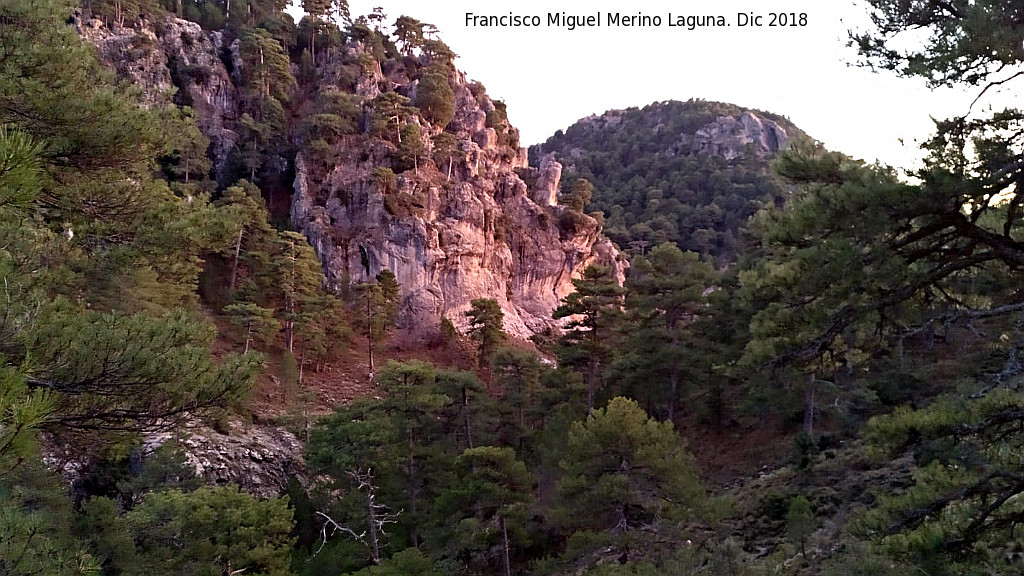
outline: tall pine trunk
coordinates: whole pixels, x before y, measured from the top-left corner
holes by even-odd
[[[587,380],[587,404],[588,412],[594,409],[596,386],[596,380],[597,362],[595,358],[591,357],[589,361]]]
[[[504,576],[511,576],[509,544],[506,521],[503,516],[499,516],[499,520],[502,533],[502,555]]]
[[[809,435],[813,436],[814,418],[816,383],[817,382],[815,373],[811,372],[808,376],[805,388],[805,399],[803,430]]]
[[[240,251],[243,238],[244,228],[243,226],[239,232],[236,241],[234,256],[232,263],[231,272],[229,283],[229,294],[233,294],[236,287],[238,266],[240,257]]]
[[[678,360],[679,346],[679,337],[676,328],[676,321],[674,320],[669,323],[669,329],[672,333],[672,355],[670,367],[670,394],[667,407],[667,420],[672,423],[674,420],[675,407],[678,395],[679,377],[679,364]]]

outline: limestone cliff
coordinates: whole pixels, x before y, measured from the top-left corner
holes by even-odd
[[[621,276],[623,263],[595,219],[557,205],[560,167],[550,159],[539,168],[528,167],[526,149],[518,147],[518,133],[505,118],[503,103],[492,101],[481,87],[451,67],[451,55],[382,55],[352,40],[320,62],[292,102],[290,124],[295,180],[290,213],[293,225],[305,234],[320,255],[328,282],[335,286],[364,282],[386,268],[396,274],[404,296],[399,321],[405,327],[430,327],[443,316],[465,329],[464,313],[475,298],[494,298],[502,305],[507,331],[524,339],[555,324],[550,315],[561,299],[573,289],[571,282],[590,264],[599,262],[614,266]],[[78,30],[121,75],[141,87],[152,104],[176,103],[194,108],[200,130],[212,141],[211,153],[219,180],[239,139],[235,129],[240,116],[239,59],[225,32],[205,32],[195,23],[172,18],[159,22],[138,22],[132,27],[108,27],[99,21],[75,17]],[[310,137],[309,118],[318,114],[317,99],[324,94],[347,96],[359,110],[351,129],[329,141]],[[454,106],[450,121],[442,127],[415,105],[427,65],[444,71]],[[382,109],[387,97],[408,97],[400,114]],[[417,148],[410,153],[401,133],[414,125]],[[451,139],[442,152],[437,137],[443,133]]]
[[[400,159],[404,144],[386,131],[374,134],[371,128],[339,140],[323,157],[306,150],[298,152],[291,218],[320,254],[329,281],[338,284],[366,282],[385,268],[394,272],[403,289],[403,305],[399,323],[412,327],[435,325],[445,316],[462,329],[466,326],[465,312],[474,298],[495,298],[503,308],[506,330],[524,339],[555,324],[550,315],[561,299],[574,289],[570,281],[592,263],[605,263],[623,272],[615,247],[601,235],[601,225],[592,218],[556,205],[560,166],[549,159],[539,169],[526,166],[526,150],[518,147],[518,135],[479,85],[468,82],[463,74],[451,69],[448,80],[454,95],[454,116],[446,127],[436,126],[416,112],[406,120],[419,131],[421,151],[411,167]],[[367,117],[380,113],[377,96],[387,89],[414,97],[426,58],[407,58],[401,63],[387,62],[385,68],[354,65],[365,52],[356,44],[324,69],[339,66],[345,70],[323,75],[350,78]],[[438,152],[436,137],[443,132],[455,138],[451,154]],[[320,91],[346,90],[346,84],[320,81]]]
[[[223,174],[229,154],[239,140],[234,127],[239,119],[239,94],[219,54],[229,49],[223,45],[223,32],[206,32],[196,23],[180,19],[166,18],[156,22],[140,21],[134,27],[106,26],[100,19],[87,19],[77,13],[72,17],[80,35],[95,46],[101,59],[115,69],[120,77],[127,79],[142,90],[147,101],[152,105],[177,104],[194,109],[199,130],[211,141],[213,161],[218,178]]]

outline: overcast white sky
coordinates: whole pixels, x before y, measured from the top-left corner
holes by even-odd
[[[524,145],[538,143],[582,117],[611,109],[645,105],[659,100],[699,98],[728,102],[781,114],[832,149],[857,157],[905,168],[912,167],[921,157],[914,142],[926,137],[933,126],[929,116],[940,118],[965,112],[975,93],[965,90],[929,91],[920,80],[901,78],[848,65],[856,56],[845,46],[848,28],[866,23],[866,11],[852,0],[677,0],[673,2],[645,0],[524,0],[514,1],[447,0],[437,3],[412,0],[349,0],[353,15],[369,13],[375,5],[383,7],[390,23],[402,13],[438,26],[441,38],[461,57],[455,63],[470,77],[483,83],[492,97],[507,102],[510,121],[520,129]],[[465,26],[466,14],[536,14],[545,20],[548,11],[572,14],[589,14],[613,12],[656,15],[719,14],[732,23],[731,27],[694,29],[663,26],[655,28],[583,28],[570,31],[563,28],[477,28]],[[807,27],[737,27],[738,12],[753,12],[767,16],[769,12],[807,13]]]

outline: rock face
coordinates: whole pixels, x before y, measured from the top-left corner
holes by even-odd
[[[141,88],[150,105],[174,103],[190,107],[194,110],[200,131],[211,141],[214,164],[218,177],[223,173],[230,150],[234,147],[238,137],[234,129],[239,116],[239,101],[236,88],[220,56],[222,36],[220,32],[207,33],[196,23],[172,17],[157,23],[141,22],[135,27],[106,26],[99,19],[85,19],[77,12],[72,18],[80,36],[96,46],[100,59],[112,66],[120,77],[128,79]]]
[[[730,116],[722,116],[697,131],[692,137],[686,135],[680,140],[683,146],[689,145],[692,151],[703,154],[721,156],[729,160],[737,159],[751,149],[756,156],[761,157],[775,153],[785,146],[789,139],[786,131],[774,121],[761,118],[749,111],[741,114],[738,119]]]
[[[369,48],[353,41],[318,67],[317,91],[335,90],[354,96],[362,108],[359,132],[332,143],[328,158],[322,150],[309,151],[298,136],[291,218],[319,253],[329,282],[337,286],[368,281],[385,268],[394,272],[403,289],[399,325],[418,327],[436,326],[443,315],[465,330],[467,323],[464,313],[475,298],[495,298],[504,310],[506,330],[523,339],[555,325],[550,316],[562,298],[574,289],[570,281],[592,263],[610,264],[622,278],[624,264],[594,218],[557,206],[561,165],[549,158],[537,169],[528,167],[526,150],[518,146],[518,131],[505,120],[503,104],[492,101],[480,86],[446,64],[455,107],[447,127],[435,126],[419,111],[402,121],[420,130],[422,151],[411,168],[397,160],[401,141],[396,129],[373,132],[374,98],[391,91],[416,101],[424,68],[439,63],[428,56],[376,60]],[[223,61],[231,61],[235,74],[241,68],[236,45],[219,32],[205,33],[197,24],[177,19],[118,28],[77,16],[75,22],[81,36],[96,46],[102,59],[143,89],[151,104],[176,103],[194,108],[200,130],[211,140],[216,174],[222,175],[235,142],[241,97]],[[451,153],[438,155],[432,138],[443,133],[455,138]],[[302,135],[301,124],[292,132]]]
[[[229,435],[219,432],[205,425],[194,422],[173,432],[148,433],[143,436],[141,447],[132,457],[140,465],[155,449],[172,440],[180,445],[187,465],[194,468],[196,475],[211,485],[235,484],[250,494],[262,498],[276,497],[283,493],[290,478],[295,477],[302,485],[307,483],[302,443],[290,432],[282,428],[235,422],[229,424]],[[44,436],[44,463],[59,473],[67,484],[73,486],[81,480],[89,465],[89,460],[73,445]]]
[[[302,458],[303,446],[293,434],[281,428],[253,425],[243,426],[236,422],[231,424],[230,434],[223,434],[205,426],[194,426],[175,434],[177,441],[181,446],[188,462],[209,485],[236,484],[249,493],[262,498],[276,497],[282,493],[290,477],[295,477],[305,484],[305,465]],[[167,433],[147,436],[144,441],[144,450],[152,450],[173,438]]]
[[[716,104],[699,101],[695,104],[691,101],[687,103],[675,102],[655,103],[643,109],[611,110],[600,115],[592,115],[579,120],[570,130],[586,130],[611,136],[625,123],[637,129],[646,129],[658,134],[659,141],[670,136],[675,143],[658,143],[660,147],[674,154],[699,154],[723,157],[730,161],[751,153],[760,158],[772,155],[784,148],[792,138],[785,127],[778,122],[753,111],[726,104],[716,105],[729,110],[727,114],[709,115],[696,126],[687,121],[685,129],[669,135],[669,127],[680,124],[663,115],[671,112],[686,113],[686,108],[712,107]],[[696,116],[706,116],[701,112],[688,112]],[[567,156],[574,157],[573,151],[569,150]],[[536,150],[542,150],[544,146],[538,146]]]
[[[500,302],[507,332],[525,338],[555,325],[550,314],[573,288],[571,281],[593,262],[614,266],[621,279],[624,264],[593,218],[556,205],[561,166],[549,158],[539,169],[527,167],[525,151],[517,147],[518,133],[503,118],[495,120],[495,103],[456,71],[449,77],[455,98],[454,116],[445,131],[456,138],[455,152],[447,158],[436,158],[431,137],[443,131],[420,116],[410,119],[423,135],[424,160],[416,167],[391,175],[397,142],[364,134],[345,137],[326,160],[304,151],[298,154],[291,217],[319,254],[330,282],[339,284],[367,282],[385,268],[393,272],[401,286],[403,299],[399,323],[408,327],[434,327],[445,316],[463,331],[468,325],[464,315],[474,298],[492,298]],[[390,86],[401,95],[416,93],[410,70],[394,69],[386,76],[373,67],[354,69],[356,94],[367,108],[375,87]],[[345,89],[320,82],[320,90]]]

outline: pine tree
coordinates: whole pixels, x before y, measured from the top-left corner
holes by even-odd
[[[228,288],[228,294],[233,296],[238,284],[239,265],[245,261],[251,268],[250,273],[259,274],[269,260],[273,242],[276,235],[268,223],[269,215],[259,189],[247,181],[243,180],[226,190],[216,204],[231,212],[232,230],[238,229],[229,250],[231,265]]]
[[[369,378],[374,379],[374,354],[375,346],[380,343],[396,320],[400,301],[400,287],[393,273],[388,270],[382,270],[375,278],[376,282],[361,285],[362,298],[365,314],[362,318],[362,328],[367,340],[367,346],[369,366]]]
[[[639,341],[627,348],[641,353],[630,366],[635,378],[649,382],[668,376],[669,384],[666,405],[666,420],[673,421],[678,399],[681,379],[695,371],[697,360],[691,352],[700,345],[693,341],[693,331],[686,328],[707,308],[705,293],[713,289],[715,276],[712,265],[701,261],[697,254],[683,252],[670,243],[654,247],[647,258],[641,257],[634,261],[627,287],[629,294],[626,300],[626,308],[637,315],[639,323],[633,330],[630,340]]]
[[[488,366],[492,356],[497,349],[505,340],[507,336],[503,328],[503,314],[497,300],[484,298],[471,300],[471,310],[464,313],[470,320],[469,336],[478,342],[478,365],[482,369]]]
[[[455,109],[454,92],[450,84],[448,67],[433,65],[424,70],[417,88],[415,104],[420,110],[424,118],[434,125],[443,129],[453,118]]]
[[[439,167],[446,165],[446,180],[450,182],[454,157],[458,150],[458,140],[451,134],[443,132],[432,137],[433,147],[433,159],[435,164]]]
[[[264,308],[252,303],[238,303],[225,307],[224,312],[234,324],[241,326],[245,329],[245,341],[243,354],[248,353],[252,341],[256,340],[265,345],[270,342],[280,329],[280,322],[274,318],[272,310]]]
[[[393,34],[398,42],[402,45],[402,53],[409,57],[415,49],[421,46],[424,39],[424,24],[416,19],[404,15],[398,17],[394,24],[395,29]]]
[[[516,541],[526,535],[529,510],[533,502],[533,478],[523,462],[519,461],[512,449],[487,446],[465,450],[454,462],[455,473],[452,484],[439,495],[435,509],[438,515],[438,523],[448,544],[447,556],[466,560],[470,571],[498,572],[494,564],[500,565],[501,573],[507,576],[512,574],[511,562]]]
[[[554,318],[570,318],[566,325],[560,352],[560,360],[564,364],[583,369],[587,386],[587,409],[594,408],[601,367],[610,363],[614,349],[615,335],[613,328],[619,324],[624,292],[608,267],[590,266],[585,270],[582,278],[573,280],[575,291],[564,298],[561,305],[554,311]]]
[[[302,0],[301,4],[303,11],[311,17],[313,22],[313,29],[310,34],[309,41],[309,49],[312,59],[313,64],[316,65],[316,48],[315,39],[318,34],[318,31],[321,20],[330,12],[333,4],[332,0]],[[345,6],[347,9],[347,2]]]
[[[804,496],[798,495],[791,500],[786,516],[786,533],[788,538],[793,542],[798,545],[802,556],[806,557],[806,544],[807,538],[814,532],[814,516],[811,504]]]
[[[666,523],[692,516],[701,494],[692,457],[671,424],[650,419],[635,402],[621,397],[615,397],[604,408],[593,410],[585,421],[575,423],[569,434],[567,450],[562,466],[564,475],[559,486],[559,494],[562,499],[559,509],[561,520],[567,527],[583,527],[623,534],[638,530],[648,530],[656,534]]]
[[[538,424],[533,418],[538,400],[542,367],[535,354],[510,348],[500,348],[492,356],[491,365],[492,383],[495,390],[500,396],[500,405],[504,427],[510,430],[503,435],[506,444],[515,447],[518,455],[523,458],[527,444]]]
[[[285,348],[290,352],[294,352],[295,326],[303,311],[303,308],[321,288],[323,277],[322,269],[315,253],[302,234],[286,231],[279,233],[278,244],[278,252],[275,258],[275,266],[283,303],[282,309],[279,313],[283,325],[285,338]]]
[[[151,574],[154,569],[166,573],[178,573],[184,570],[195,570],[199,573],[238,574],[253,574],[267,576],[289,576],[292,522],[292,513],[283,499],[259,500],[242,492],[236,487],[204,487],[190,493],[168,490],[148,494],[140,505],[125,515],[122,522],[136,542],[137,554],[123,570],[131,575]]]

